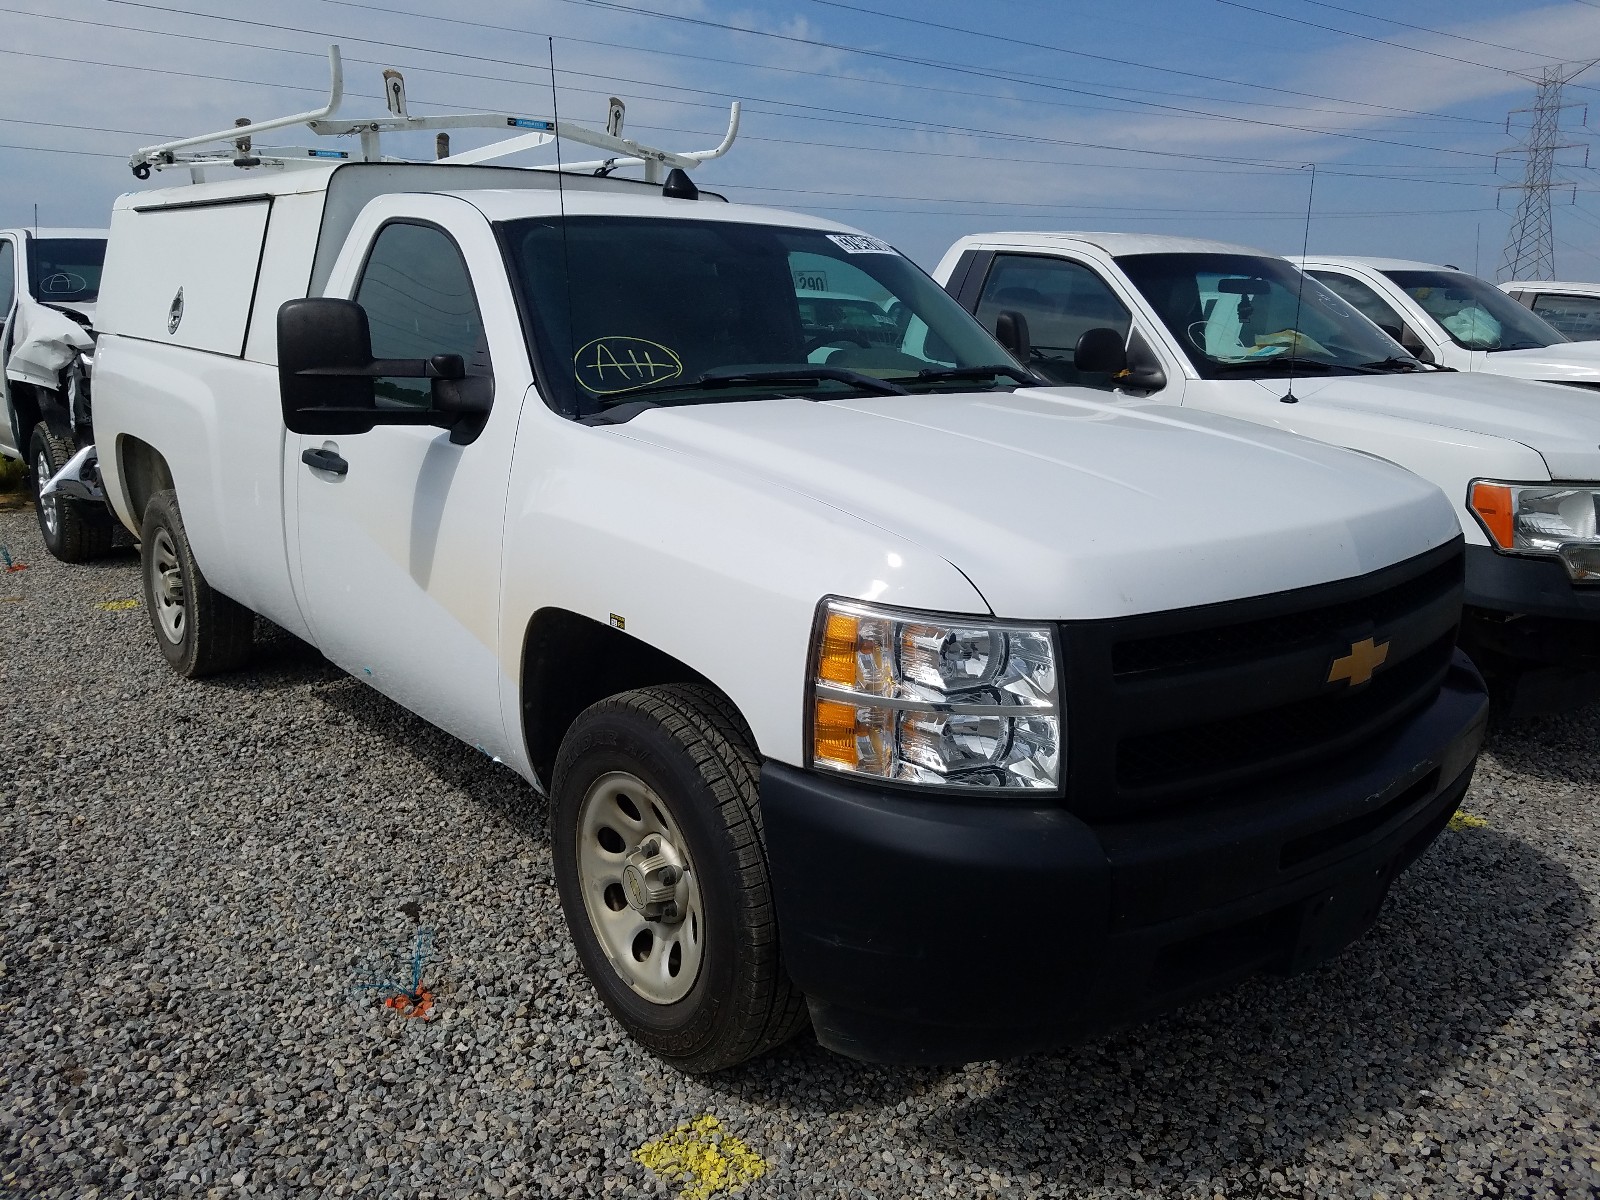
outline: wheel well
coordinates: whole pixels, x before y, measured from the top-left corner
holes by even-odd
[[[521,704],[524,732],[530,760],[540,780],[549,786],[559,746],[572,722],[585,708],[609,696],[632,689],[669,683],[692,682],[714,687],[709,680],[672,656],[624,632],[568,610],[548,608],[535,613],[527,628],[522,661]]]
[[[42,418],[40,402],[33,385],[14,381],[10,385],[10,400],[17,424],[18,451],[23,460],[28,462],[29,452],[29,440],[35,427]]]
[[[163,456],[150,445],[137,438],[125,436],[120,439],[118,450],[124,485],[135,526],[142,525],[145,510],[151,497],[160,491],[173,488],[174,484],[170,470]]]

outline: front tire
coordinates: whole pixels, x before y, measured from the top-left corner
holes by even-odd
[[[806,1022],[805,1002],[784,972],[761,826],[758,760],[743,722],[729,701],[704,686],[679,684],[626,692],[593,705],[578,717],[562,744],[554,773],[550,825],[556,879],[565,916],[585,971],[608,1008],[633,1038],[670,1065],[691,1074],[717,1071],[761,1054],[793,1036]]]
[[[213,589],[194,560],[174,491],[167,490],[156,493],[147,504],[141,527],[141,569],[145,602],[159,647],[171,666],[185,678],[197,678],[238,668],[248,660],[252,645],[254,616],[248,609]]]
[[[108,515],[80,501],[53,494],[47,497],[38,493],[44,482],[61,469],[76,451],[71,440],[55,431],[47,422],[41,421],[33,428],[29,448],[29,461],[33,470],[35,508],[41,535],[49,552],[60,561],[79,564],[107,553],[112,548],[114,531]]]

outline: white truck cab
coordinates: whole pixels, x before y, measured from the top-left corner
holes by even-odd
[[[1588,282],[1539,281],[1520,280],[1500,283],[1499,288],[1574,342],[1600,340],[1600,284]]]
[[[1494,285],[1453,267],[1398,259],[1309,255],[1302,269],[1362,312],[1423,361],[1462,372],[1476,372],[1600,389],[1600,341],[1572,341],[1531,307],[1519,303]]]
[[[92,417],[88,380],[92,359],[95,310],[106,239],[104,229],[52,228],[0,229],[0,422],[0,455],[26,460],[33,475],[40,532],[50,553],[66,561],[83,561],[109,547],[112,529],[97,491],[57,495],[39,490],[71,461],[81,446],[92,444]]]
[[[1463,574],[1461,535],[1451,505],[1431,484],[1385,463],[1258,426],[1039,383],[919,269],[881,240],[826,220],[712,200],[677,171],[664,184],[487,167],[369,161],[124,195],[114,213],[95,370],[106,491],[120,519],[139,535],[154,639],[174,668],[191,677],[243,664],[255,612],[307,639],[347,672],[513,769],[549,796],[553,865],[570,932],[598,994],[635,1038],[682,1070],[712,1071],[777,1045],[808,1019],[827,1047],[881,1061],[968,1061],[1056,1045],[1255,972],[1304,970],[1369,927],[1390,884],[1443,827],[1467,787],[1486,718],[1482,681],[1455,647]]]
[[[1333,292],[1277,256],[1242,246],[1189,238],[1121,233],[993,233],[962,238],[947,253],[934,274],[987,328],[1026,326],[1029,365],[1054,381],[1253,421],[1388,459],[1436,483],[1453,501],[1467,546],[1467,644],[1480,663],[1507,682],[1535,684],[1550,695],[1551,674],[1600,653],[1600,407],[1583,391],[1498,376],[1428,368]],[[1532,319],[1532,314],[1490,287],[1499,300]]]

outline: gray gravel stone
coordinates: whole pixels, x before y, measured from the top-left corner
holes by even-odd
[[[581,978],[556,905],[541,804],[515,776],[337,672],[302,644],[263,626],[256,664],[234,677],[189,684],[172,675],[152,643],[146,612],[96,607],[139,595],[131,554],[74,569],[48,559],[28,513],[0,514],[0,541],[30,569],[0,578],[0,1192],[59,1197],[677,1195],[629,1155],[644,1142],[707,1113],[768,1163],[748,1196],[842,1198],[1095,1196],[1580,1197],[1600,1192],[1596,899],[1600,710],[1497,732],[1465,806],[1489,824],[1446,834],[1397,886],[1377,928],[1338,960],[1302,978],[1258,980],[1158,1021],[1058,1054],[951,1070],[886,1069],[843,1061],[805,1037],[746,1067],[700,1081],[677,1076],[627,1042]],[[438,996],[432,1020],[404,1020],[355,987],[373,968],[400,976],[416,929],[413,913],[437,935],[427,981]]]

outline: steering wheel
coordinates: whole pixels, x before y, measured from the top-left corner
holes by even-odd
[[[811,338],[804,343],[802,352],[808,355],[821,347],[847,341],[855,343],[864,349],[871,349],[872,342],[864,335],[850,331],[833,331],[828,334]]]
[[[63,271],[57,271],[42,278],[40,282],[40,288],[42,292],[54,294],[60,292],[87,290],[87,281],[82,277],[74,273]]]

